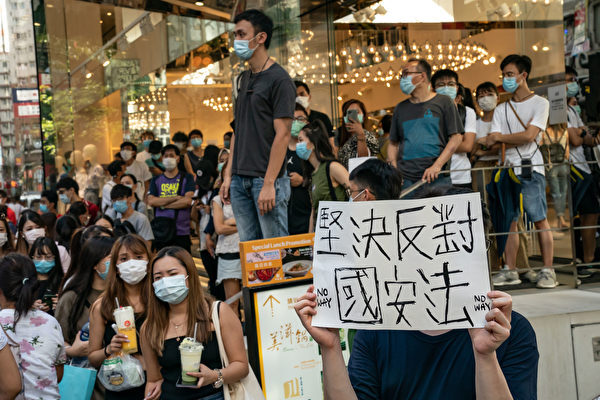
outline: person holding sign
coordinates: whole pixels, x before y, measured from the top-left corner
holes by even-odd
[[[420,180],[437,184],[450,184],[450,179],[447,175],[437,179],[440,172],[447,164],[457,149],[463,141],[462,135],[464,131],[457,108],[452,100],[446,96],[439,95],[431,91],[432,68],[424,59],[411,59],[403,66],[401,84],[402,91],[411,97],[397,105],[394,111],[388,150],[388,161],[395,167],[399,168],[403,178],[403,187],[407,188]]]

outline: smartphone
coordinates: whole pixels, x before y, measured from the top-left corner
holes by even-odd
[[[521,177],[526,180],[531,180],[532,178],[532,162],[530,158],[523,158],[521,161]]]
[[[176,383],[176,387],[180,388],[197,389],[197,383],[186,383],[182,381],[181,376],[180,376]]]
[[[354,109],[352,109],[347,111],[346,115],[350,121],[359,122],[358,114],[358,110]]]
[[[53,298],[56,297],[56,294],[46,291],[42,298],[42,302],[51,309],[53,308]]]

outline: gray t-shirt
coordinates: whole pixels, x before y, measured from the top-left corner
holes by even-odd
[[[398,104],[394,110],[390,136],[390,141],[399,145],[397,158],[398,168],[404,178],[414,181],[421,179],[425,170],[431,166],[443,151],[447,144],[450,136],[457,133],[464,134],[464,128],[456,106],[449,97],[442,95],[437,95],[423,103],[413,103],[408,99]]]
[[[154,238],[153,232],[149,221],[147,216],[137,211],[133,211],[133,213],[130,217],[124,220],[132,224],[137,234],[146,240],[150,241],[155,239]],[[120,219],[123,221],[123,218]]]
[[[296,94],[296,89],[289,75],[279,64],[275,63],[270,68],[257,74],[252,74],[248,71],[244,72],[240,79],[240,86],[235,108],[235,133],[234,152],[232,164],[232,174],[256,177],[264,177],[268,166],[271,148],[275,137],[274,119],[287,118],[293,118],[294,114]],[[281,177],[285,169],[283,161],[279,175]]]

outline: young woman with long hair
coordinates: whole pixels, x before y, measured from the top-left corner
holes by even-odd
[[[35,305],[41,310],[53,314],[58,298],[61,283],[64,276],[58,247],[52,239],[47,237],[39,237],[32,245],[30,249],[29,256],[33,261],[37,272],[37,276],[39,284]],[[51,306],[45,303],[47,299],[51,299]]]
[[[347,199],[346,189],[349,188],[349,174],[345,167],[336,160],[323,123],[320,121],[315,121],[301,130],[298,136],[298,142],[296,146],[296,152],[301,159],[304,160],[304,178],[305,184],[312,188],[312,209],[310,227],[311,232],[313,231],[315,218],[318,211],[319,201],[343,201]]]
[[[224,399],[222,383],[233,383],[239,381],[249,373],[248,364],[240,321],[228,306],[219,306],[219,319],[224,346],[230,363],[226,368],[222,366],[214,325],[211,321],[212,309],[214,303],[212,297],[205,296],[199,280],[194,262],[190,254],[182,248],[173,246],[164,248],[156,255],[150,266],[151,278],[147,283],[149,295],[147,319],[142,327],[141,340],[147,372],[146,400],[169,400],[176,399],[213,400]],[[177,388],[177,382],[181,377],[182,371],[179,345],[184,337],[193,337],[196,323],[198,326],[196,340],[204,345],[199,372],[189,372],[188,375],[198,378],[197,386],[190,388]]]
[[[6,216],[6,210],[1,210],[6,208],[6,206],[0,206],[0,258],[10,253],[15,252],[15,247],[14,236],[11,231],[9,223]]]
[[[20,366],[23,373],[24,393],[24,399],[42,399],[47,400],[60,399],[58,384],[62,378],[64,365],[66,358],[64,342],[60,326],[52,316],[33,307],[39,285],[36,269],[31,259],[22,254],[12,253],[0,259],[0,322],[4,331],[11,342],[19,344],[21,357]]]
[[[379,143],[375,135],[365,128],[368,118],[365,105],[360,100],[354,99],[350,99],[342,105],[343,124],[339,127],[338,146],[339,146],[338,155],[341,164],[348,170],[349,158],[376,156],[379,152]]]
[[[116,334],[112,328],[114,321],[113,312],[117,308],[116,299],[118,299],[120,307],[129,306],[134,308],[136,330],[139,331],[146,317],[148,297],[147,272],[147,265],[151,256],[150,250],[146,241],[138,235],[130,234],[118,238],[112,249],[108,269],[104,273],[106,277],[106,290],[93,304],[90,313],[89,362],[97,369],[107,357],[122,350],[122,344],[128,341],[127,337],[123,334]],[[106,390],[105,399],[144,399],[144,390],[143,386],[120,392],[114,392]],[[141,354],[136,352],[135,356],[141,359]],[[138,339],[138,350],[140,350],[140,343]]]

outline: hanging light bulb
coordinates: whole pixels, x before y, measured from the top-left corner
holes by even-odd
[[[385,41],[383,46],[382,48],[385,53],[389,52],[390,48],[387,42],[388,41]]]
[[[383,74],[382,70],[379,68],[378,68],[376,72],[377,77],[378,76],[382,76]]]
[[[340,53],[341,55],[345,57],[346,55],[347,57],[348,53],[346,49],[347,48],[343,48]]]
[[[403,46],[401,42],[399,43],[398,43],[396,48],[397,48],[398,51],[402,51],[403,50]]]
[[[393,52],[390,52],[388,57],[388,61],[392,62],[395,61],[396,58]]]
[[[378,53],[380,52],[376,52],[373,58],[373,61],[376,63],[380,63],[382,60],[382,58],[380,54]]]
[[[364,52],[363,52],[360,59],[361,64],[367,64],[368,61]]]
[[[374,54],[376,52],[376,48],[373,43],[372,41],[371,41],[368,48],[368,53],[370,54]]]
[[[355,54],[358,55],[362,54],[361,53],[360,47],[359,49],[358,46],[355,50]]]

